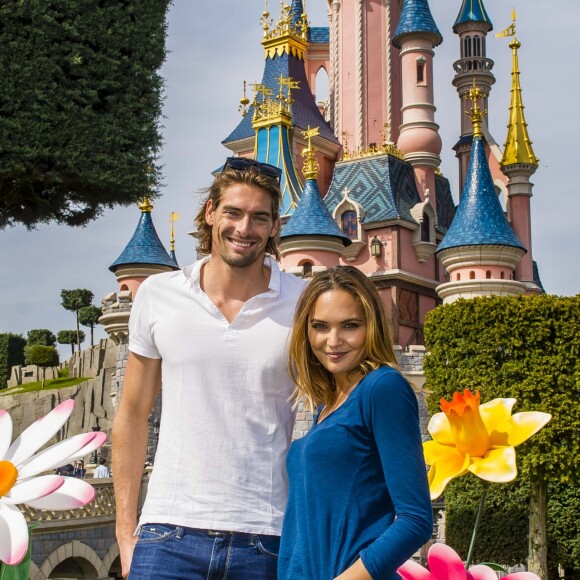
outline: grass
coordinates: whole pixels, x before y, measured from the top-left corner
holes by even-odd
[[[0,395],[9,395],[18,394],[44,390],[42,391],[71,387],[88,380],[87,378],[82,377],[78,378],[59,378],[51,380],[47,380],[45,383],[44,389],[42,389],[42,381],[38,381],[0,390]]]

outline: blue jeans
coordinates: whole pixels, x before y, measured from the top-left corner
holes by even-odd
[[[144,524],[140,530],[131,565],[129,580],[209,580],[276,580],[277,561],[280,538],[276,536],[195,529],[164,524]]]

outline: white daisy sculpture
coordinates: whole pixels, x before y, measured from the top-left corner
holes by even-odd
[[[38,453],[39,449],[53,437],[70,417],[74,406],[74,400],[67,400],[59,405],[47,415],[31,425],[11,444],[13,428],[12,419],[6,411],[0,410],[0,561],[10,565],[21,563],[27,553],[29,537],[28,527],[24,516],[18,508],[18,504],[25,504],[37,509],[56,510],[67,510],[81,507],[91,502],[95,494],[93,487],[81,479],[56,475],[39,475],[76,460],[92,452],[104,443],[107,437],[105,433],[99,432],[85,433],[68,438]]]

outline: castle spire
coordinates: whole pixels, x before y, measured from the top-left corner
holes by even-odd
[[[512,73],[511,100],[509,109],[510,113],[507,136],[504,148],[504,152],[501,164],[503,166],[518,163],[529,164],[538,167],[538,160],[534,153],[528,133],[524,115],[524,107],[522,97],[522,91],[520,83],[520,75],[518,59],[518,50],[522,45],[515,37],[515,19],[514,17],[513,30],[514,37],[508,45],[512,50]]]
[[[507,136],[501,163],[501,170],[508,178],[508,215],[514,230],[528,251],[516,268],[516,278],[526,284],[526,292],[534,294],[543,291],[534,267],[532,248],[531,201],[533,185],[530,179],[538,167],[538,160],[534,153],[528,134],[524,114],[518,57],[518,50],[522,44],[515,38],[515,25],[516,15],[514,10],[512,14],[512,24],[496,36],[513,37],[509,44],[512,51],[512,79],[510,113]]]
[[[449,274],[450,281],[439,286],[435,289],[446,304],[457,299],[492,294],[500,295],[521,294],[526,291],[526,285],[514,279],[514,273],[526,249],[507,221],[496,192],[486,156],[481,127],[483,113],[478,104],[482,92],[474,86],[468,94],[473,103],[470,115],[474,130],[470,162],[459,205],[450,227],[435,253]]]

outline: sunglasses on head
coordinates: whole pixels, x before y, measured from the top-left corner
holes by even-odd
[[[253,159],[242,157],[227,157],[222,173],[229,167],[233,169],[242,171],[247,170],[253,167],[259,172],[264,175],[275,180],[280,183],[282,172],[279,167],[269,164],[259,162]]]

